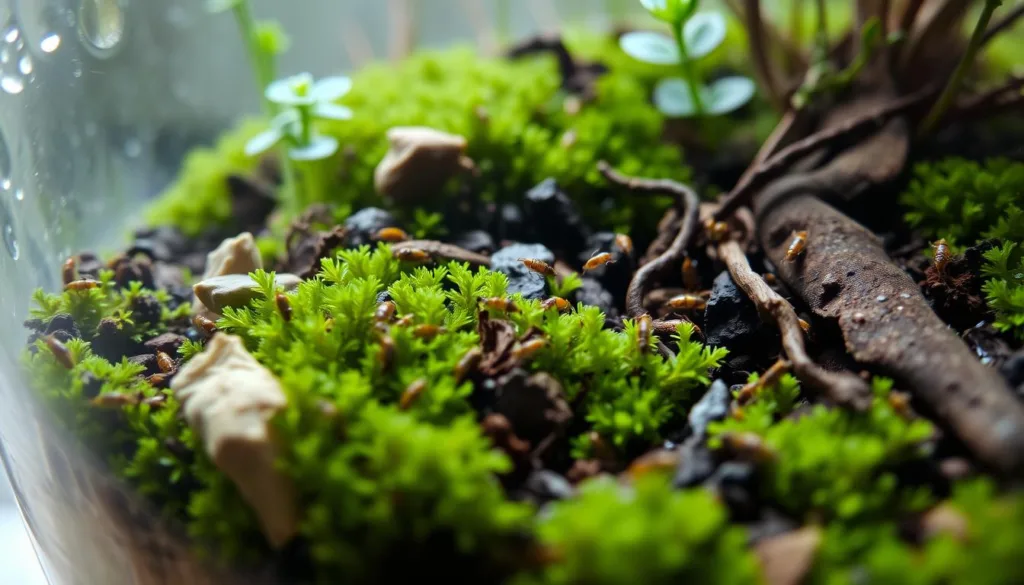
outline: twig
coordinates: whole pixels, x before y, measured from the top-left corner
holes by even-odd
[[[725,264],[735,282],[757,306],[760,313],[775,322],[781,332],[781,343],[797,377],[806,384],[820,391],[834,402],[860,410],[870,407],[872,395],[870,387],[863,379],[849,372],[830,372],[816,365],[807,354],[804,342],[804,333],[799,323],[799,319],[793,307],[767,284],[762,277],[751,269],[744,251],[738,242],[726,241],[718,245],[719,257]]]
[[[790,62],[796,65],[796,70],[804,70],[807,66],[807,60],[803,53],[798,47],[793,45],[787,37],[781,33],[768,21],[764,21],[764,32],[767,38],[772,44],[777,45],[782,49],[785,58]],[[744,19],[744,10],[739,5],[737,0],[723,0],[727,7],[740,19]]]
[[[910,0],[902,14],[899,24],[899,31],[903,32],[905,35],[909,35],[919,12],[925,0]]]
[[[421,250],[435,256],[450,260],[454,260],[487,267],[491,266],[491,260],[489,256],[469,251],[454,245],[432,240],[411,240],[392,244],[392,250]]]
[[[1013,26],[1020,19],[1024,16],[1024,2],[1014,7],[1001,18],[989,27],[986,30],[980,42],[979,48],[985,45],[1005,30]]]
[[[966,99],[964,103],[957,106],[956,111],[957,115],[972,115],[975,111],[984,109],[991,105],[998,104],[1004,97],[1017,92],[1024,86],[1024,76],[1016,76],[1010,78],[1008,81],[1001,85]]]
[[[724,221],[738,208],[749,203],[750,198],[762,187],[799,159],[815,151],[857,134],[880,127],[890,119],[914,108],[935,93],[933,87],[927,87],[916,92],[892,101],[884,106],[833,128],[820,131],[785,148],[760,165],[758,169],[749,175],[746,182],[741,182],[724,198],[714,216],[715,221]]]
[[[962,82],[968,70],[974,62],[975,55],[982,44],[989,21],[996,7],[1000,4],[1001,0],[985,0],[985,4],[970,40],[956,68],[937,101],[918,128],[919,135],[926,135],[933,130],[941,118],[952,104],[961,87]]]
[[[655,180],[624,176],[616,171],[604,160],[598,163],[598,171],[610,182],[635,192],[653,195],[670,195],[676,198],[678,207],[685,210],[679,231],[668,249],[637,270],[628,286],[626,296],[626,309],[629,316],[635,318],[645,313],[643,306],[644,296],[653,284],[653,279],[674,264],[681,264],[686,250],[699,230],[699,199],[695,191],[686,185],[670,180]]]
[[[766,43],[765,32],[765,22],[760,9],[760,0],[745,0],[744,14],[749,37],[749,51],[757,73],[760,78],[769,101],[778,109],[783,109],[784,105],[779,92],[775,72],[770,60],[769,48]]]

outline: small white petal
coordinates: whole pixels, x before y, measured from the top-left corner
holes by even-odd
[[[302,161],[311,161],[324,159],[330,157],[338,150],[339,144],[335,138],[328,136],[319,135],[313,137],[309,145],[290,149],[289,154],[293,160]]]
[[[265,152],[277,144],[283,137],[281,130],[277,128],[271,128],[250,139],[245,145],[244,152],[248,157],[256,156]]]
[[[352,110],[347,107],[330,103],[321,102],[316,104],[313,108],[313,116],[318,118],[325,119],[342,121],[351,119],[353,115]]]
[[[313,86],[310,94],[317,102],[332,102],[346,95],[352,89],[352,79],[342,76],[334,76],[320,79]]]
[[[273,81],[266,88],[264,94],[267,100],[280,105],[312,105],[315,101],[309,94],[305,95],[299,95],[297,88],[303,85],[312,85],[312,76],[307,73],[303,73],[294,76]]]

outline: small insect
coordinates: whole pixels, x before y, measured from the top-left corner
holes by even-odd
[[[74,257],[69,257],[64,261],[62,268],[62,281],[65,286],[78,279],[77,264]]]
[[[733,405],[730,414],[734,420],[743,421],[746,419],[746,414],[743,408],[737,405]]]
[[[374,321],[384,323],[389,322],[393,319],[396,312],[396,306],[394,302],[390,301],[382,301],[377,307],[374,314]]]
[[[120,407],[140,404],[141,398],[136,394],[128,394],[114,392],[106,394],[102,394],[91,400],[92,405],[102,407]]]
[[[535,338],[520,344],[518,344],[512,349],[513,356],[519,359],[524,360],[532,358],[534,355],[548,344],[547,340],[543,338]]]
[[[776,284],[777,280],[775,275],[771,273],[766,273],[762,275],[763,280],[770,286]]]
[[[280,314],[285,322],[290,322],[292,318],[293,310],[288,298],[285,294],[279,293],[275,297],[275,303]]]
[[[950,258],[950,250],[948,244],[945,239],[940,239],[932,244],[934,251],[934,260],[936,271],[940,274],[944,274],[946,266]]]
[[[439,334],[445,331],[444,327],[432,324],[423,324],[416,326],[413,330],[413,335],[418,338],[430,341]]]
[[[724,445],[738,457],[747,460],[754,462],[765,462],[775,459],[776,455],[775,452],[765,445],[760,436],[756,434],[748,432],[742,432],[740,433],[726,433],[721,436]]]
[[[708,218],[704,223],[706,235],[709,240],[713,242],[719,242],[724,240],[728,237],[730,230],[728,224],[723,221],[715,221],[711,218]]]
[[[395,243],[405,241],[409,239],[409,237],[406,232],[396,227],[386,227],[377,231],[374,235],[374,239],[387,242]]]
[[[910,395],[904,392],[892,391],[888,396],[887,400],[890,406],[897,414],[903,418],[908,419],[914,418],[914,414],[910,405]]]
[[[604,252],[593,256],[583,265],[583,273],[597,268],[606,264],[612,263],[612,253]]]
[[[82,291],[91,290],[100,287],[100,281],[85,279],[83,280],[77,280],[69,282],[65,286],[65,290],[78,291]]]
[[[631,237],[625,234],[620,233],[615,235],[615,244],[625,255],[632,255],[634,247]]]
[[[393,251],[393,257],[399,260],[423,264],[432,261],[431,255],[427,252],[423,250],[414,248],[398,248]]]
[[[167,395],[163,394],[158,394],[158,395],[147,398],[142,401],[142,404],[148,405],[152,408],[157,408],[161,407],[165,405],[167,400]]]
[[[402,410],[408,410],[416,400],[427,388],[427,381],[424,379],[419,379],[409,384],[400,397],[399,406]]]
[[[218,329],[216,323],[212,320],[201,315],[196,315],[192,320],[194,326],[208,336],[212,336]]]
[[[561,297],[550,297],[542,302],[541,306],[545,311],[549,309],[554,308],[561,312],[570,309],[570,303],[565,299]]]
[[[688,257],[684,259],[682,267],[682,276],[685,289],[691,291],[700,289],[700,277],[695,264],[691,258]]]
[[[397,327],[406,327],[412,324],[414,318],[414,314],[407,314],[398,319],[394,324]]]
[[[590,431],[587,436],[589,442],[595,457],[600,460],[607,461],[615,460],[616,456],[616,452],[602,436],[596,431]]]
[[[160,351],[156,351],[156,358],[157,364],[161,372],[166,373],[171,372],[175,367],[175,361],[167,353]]]
[[[680,460],[679,452],[666,449],[655,449],[637,458],[626,470],[626,475],[635,480],[639,477],[654,472],[672,472],[677,468]]]
[[[476,369],[483,357],[483,351],[478,347],[474,347],[466,352],[456,365],[454,372],[456,383],[461,383],[472,370]]]
[[[641,353],[648,353],[650,349],[650,345],[653,327],[653,322],[651,316],[648,314],[642,314],[637,321],[637,329],[636,331],[638,347]]]
[[[167,381],[168,373],[157,373],[153,374],[146,378],[147,383],[155,387],[160,387],[164,386]]]
[[[703,333],[700,327],[695,323],[687,319],[676,319],[672,320],[661,320],[655,323],[655,330],[660,333],[667,334],[674,334],[678,331],[678,326],[687,323],[691,326],[693,333],[699,336],[703,337]]]
[[[747,384],[737,393],[736,400],[739,404],[746,404],[755,397],[758,392],[765,388],[777,384],[782,375],[789,372],[791,366],[790,362],[780,359],[767,370],[755,381]]]
[[[332,317],[328,317],[324,323],[324,328],[325,332],[329,333],[333,330],[335,323],[334,319]]]
[[[809,334],[811,329],[811,324],[802,318],[798,318],[798,322],[800,327],[805,334]]]
[[[786,253],[784,259],[785,261],[790,262],[794,260],[803,253],[806,247],[807,243],[808,232],[802,230],[794,233],[794,236]]]
[[[522,262],[527,268],[539,274],[546,276],[554,276],[555,272],[554,268],[546,262],[537,259],[523,258],[519,258],[518,261]]]
[[[67,369],[72,369],[75,365],[73,357],[67,346],[55,337],[51,335],[45,338],[46,345],[59,364]]]
[[[394,340],[388,335],[382,335],[379,340],[380,349],[377,358],[383,372],[385,372],[389,370],[393,364],[396,350]]]
[[[512,300],[506,297],[491,297],[489,298],[481,298],[479,302],[487,309],[509,313],[518,312],[518,309]]]
[[[706,300],[700,296],[691,294],[683,294],[671,298],[666,302],[666,306],[673,310],[703,310],[706,306]]]

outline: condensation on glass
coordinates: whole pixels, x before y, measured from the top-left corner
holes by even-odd
[[[21,381],[17,363],[27,337],[22,327],[33,288],[58,289],[58,265],[75,250],[108,250],[126,238],[141,206],[169,182],[188,147],[211,142],[242,111],[256,111],[258,103],[234,24],[227,16],[212,18],[202,12],[202,0],[0,0],[0,240],[0,451],[49,579],[54,583],[113,584],[258,582],[258,575],[233,580],[200,567],[189,554],[185,541],[155,522],[144,505],[100,473],[88,455],[74,448]],[[495,12],[496,0],[303,0],[299,2],[253,0],[256,14],[279,19],[285,30],[294,32],[291,51],[280,61],[284,74],[307,70],[318,76],[339,73],[370,59],[393,56],[410,45],[443,46],[462,39],[493,46],[494,33],[487,28]],[[512,30],[521,36],[595,13],[601,1],[513,1]],[[429,1],[431,10],[418,9],[397,19],[398,11]]]

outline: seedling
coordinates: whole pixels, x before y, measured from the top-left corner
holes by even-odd
[[[633,58],[656,65],[679,66],[682,76],[662,79],[654,90],[654,104],[664,115],[672,117],[700,117],[704,115],[725,115],[748,103],[755,93],[755,84],[751,79],[741,76],[727,76],[706,85],[701,81],[694,62],[710,53],[725,39],[726,25],[723,15],[716,12],[696,12],[699,0],[640,0],[642,5],[657,19],[669,25],[673,38],[652,31],[638,31],[625,34],[620,39],[620,47]]]
[[[350,78],[339,76],[329,77],[316,81],[310,73],[303,73],[274,81],[266,87],[264,98],[281,111],[270,121],[270,127],[248,141],[245,147],[246,156],[258,156],[283,142],[287,144],[286,158],[299,163],[308,163],[325,159],[333,155],[338,149],[338,139],[317,133],[313,123],[313,119],[336,120],[349,120],[352,116],[351,110],[333,102],[342,97],[351,89],[352,84]],[[292,190],[292,199],[300,211],[313,200],[319,186],[312,184],[317,178],[316,169],[307,167],[303,177],[306,183],[304,190]],[[286,178],[287,183],[294,181],[294,177]]]

